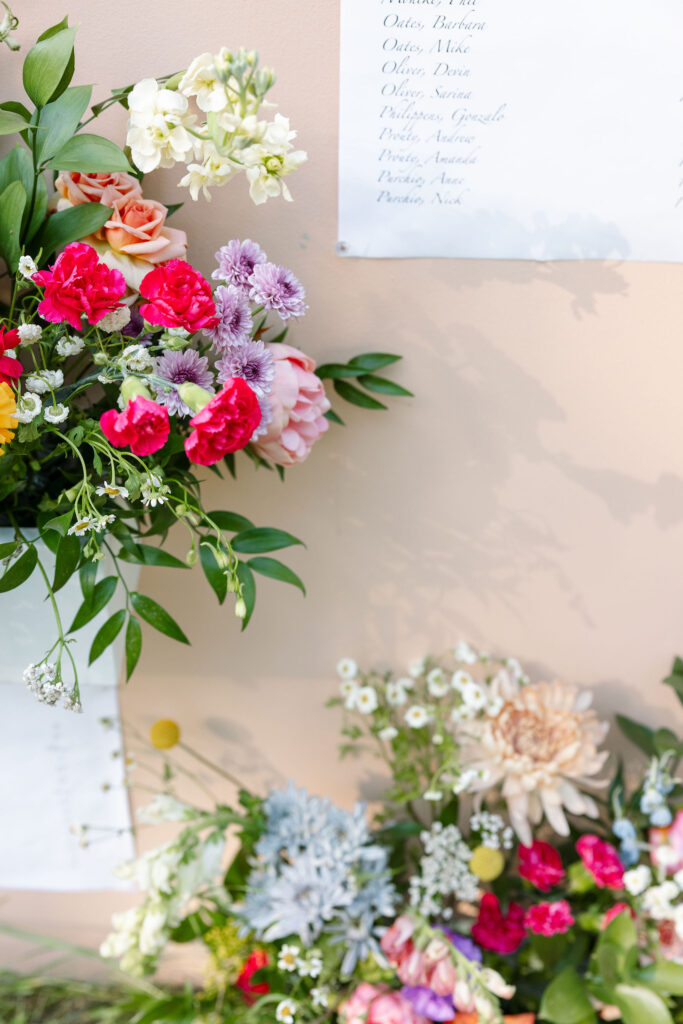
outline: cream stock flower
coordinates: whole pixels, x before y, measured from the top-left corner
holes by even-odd
[[[186,129],[195,121],[195,117],[188,113],[188,101],[183,94],[159,87],[157,81],[150,78],[138,82],[128,97],[130,115],[128,128],[127,143],[131,150],[132,158],[137,167],[146,174],[160,167],[170,167],[179,161],[184,161],[194,148],[194,140]]]
[[[502,794],[507,803],[511,822],[522,843],[530,846],[532,839],[530,824],[538,824],[544,816],[559,835],[570,834],[565,812],[594,818],[598,818],[598,809],[593,799],[580,790],[585,786],[602,784],[591,779],[603,766],[609,753],[597,750],[609,727],[590,708],[592,694],[557,681],[523,686],[503,669],[490,684],[490,698],[500,697],[504,703],[496,716],[488,714],[462,724],[460,728],[463,744],[463,762],[482,775],[470,788],[470,792],[479,793],[501,784]]]

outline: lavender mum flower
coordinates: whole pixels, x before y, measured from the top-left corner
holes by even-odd
[[[284,322],[291,318],[303,316],[308,307],[305,303],[305,290],[293,273],[287,268],[270,263],[263,263],[255,266],[252,273],[250,296],[257,303],[267,309],[276,311]]]
[[[202,332],[212,340],[212,347],[227,356],[229,348],[249,340],[252,327],[252,320],[250,307],[247,297],[234,285],[219,286],[214,293],[216,311],[219,318],[217,325],[211,329]]]
[[[275,372],[275,361],[271,352],[262,341],[254,341],[248,340],[235,345],[228,349],[224,357],[216,365],[221,383],[225,383],[228,378],[241,377],[246,381],[259,397],[264,397],[271,393]]]
[[[209,369],[208,359],[199,355],[195,349],[188,349],[181,351],[167,350],[157,361],[155,374],[175,385],[187,382],[196,384],[214,393],[215,389],[213,376]],[[157,401],[167,407],[170,415],[189,416],[194,413],[180,398],[175,388],[165,392],[159,385],[153,385],[157,395]]]
[[[273,419],[274,412],[272,404],[267,397],[257,396],[261,412],[261,420],[258,426],[254,432],[250,440],[254,441],[261,436],[267,433],[270,425]]]
[[[479,963],[482,963],[483,958],[481,950],[471,939],[467,937],[454,932],[442,925],[436,925],[437,928],[443,932],[459,952],[469,960]]]
[[[426,986],[404,986],[401,990],[401,995],[410,1003],[417,1014],[427,1018],[432,1021],[439,1022],[451,1021],[455,1015],[455,1008],[451,996],[439,996]]]
[[[266,255],[257,243],[248,238],[242,242],[238,239],[233,239],[227,245],[222,247],[215,255],[218,265],[218,269],[213,271],[211,279],[224,281],[229,285],[248,290],[252,274],[255,266],[266,262]]]

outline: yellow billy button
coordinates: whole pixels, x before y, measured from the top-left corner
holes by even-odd
[[[172,748],[179,743],[180,737],[180,729],[175,721],[168,719],[162,719],[156,721],[152,726],[149,734],[152,745],[159,750],[164,750]]]
[[[487,882],[493,881],[501,875],[504,869],[505,865],[504,857],[500,851],[483,846],[479,846],[474,851],[469,864],[470,870],[474,875],[482,881]]]

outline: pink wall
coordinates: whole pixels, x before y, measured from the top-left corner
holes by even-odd
[[[343,409],[348,429],[333,428],[305,465],[290,472],[284,486],[271,474],[242,465],[238,484],[209,484],[210,503],[301,534],[309,545],[288,558],[307,583],[308,598],[276,584],[262,583],[256,617],[243,637],[229,610],[217,608],[200,572],[144,571],[141,588],[164,603],[194,641],[187,649],[148,632],[139,672],[122,696],[125,715],[142,729],[159,716],[177,718],[188,740],[262,786],[289,776],[348,804],[377,772],[375,764],[336,765],[336,714],[321,707],[334,685],[334,664],[344,654],[364,662],[397,664],[466,636],[492,650],[516,655],[533,669],[596,687],[598,705],[683,725],[678,705],[658,683],[683,643],[683,344],[680,331],[683,270],[680,266],[594,263],[551,264],[460,261],[342,261],[335,256],[337,127],[338,7],[332,0],[144,0],[120,0],[113,6],[70,0],[71,23],[78,23],[77,82],[95,82],[98,99],[112,87],[184,67],[194,55],[221,45],[255,47],[279,75],[276,96],[311,160],[291,181],[295,202],[252,207],[241,181],[215,192],[212,204],[188,202],[175,221],[191,234],[191,259],[208,274],[215,249],[235,235],[256,237],[276,261],[288,263],[306,284],[311,310],[291,340],[323,360],[345,359],[359,350],[394,350],[406,357],[397,377],[417,394],[382,414]],[[103,936],[111,909],[129,901],[112,895],[71,897],[14,893],[0,905],[0,919],[93,945]],[[16,1],[23,48],[63,12],[46,0]],[[19,60],[5,52],[1,57],[4,97],[20,97]],[[150,178],[146,192],[171,203],[179,199],[174,171]],[[101,126],[122,142],[124,115],[115,111]],[[184,554],[183,535],[174,537],[174,549]]]

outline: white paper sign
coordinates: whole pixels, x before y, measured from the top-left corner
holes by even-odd
[[[341,62],[339,254],[364,257],[473,257],[477,258],[683,260],[683,4],[674,0],[524,0],[342,0]]]
[[[130,883],[119,880],[112,873],[113,866],[134,856],[127,792],[123,787],[124,770],[116,688],[109,686],[92,686],[83,695],[86,711],[81,715],[38,703],[22,683],[0,683],[0,816],[3,822],[0,843],[0,888],[66,891],[130,888]],[[83,849],[69,827],[84,824],[94,827],[84,835],[89,846]],[[97,721],[103,717],[115,721],[114,728],[104,729]]]

